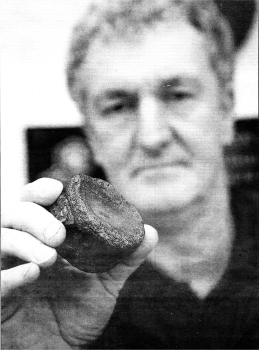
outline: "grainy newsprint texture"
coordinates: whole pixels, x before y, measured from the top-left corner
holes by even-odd
[[[1,4],[1,26],[2,48],[1,66],[2,116],[2,202],[1,279],[2,313],[1,346],[2,350],[144,349],[259,349],[259,343],[259,170],[258,147],[258,0],[3,0]]]

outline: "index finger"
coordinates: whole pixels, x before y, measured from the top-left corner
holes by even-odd
[[[5,228],[14,229],[19,231],[23,231],[28,233],[35,237],[44,243],[52,247],[56,247],[60,245],[64,240],[66,235],[66,231],[64,225],[59,221],[49,212],[41,206],[31,202],[24,202],[15,204],[10,208],[4,208],[2,215],[2,226]]]
[[[40,205],[47,206],[51,205],[58,197],[61,193],[63,189],[63,184],[59,181],[54,179],[46,178],[42,178],[35,181],[24,186],[22,190],[21,196],[21,200],[27,202],[33,202]]]

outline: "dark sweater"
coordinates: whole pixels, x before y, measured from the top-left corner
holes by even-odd
[[[228,268],[218,284],[205,299],[200,300],[185,283],[178,283],[167,277],[148,262],[143,263],[141,267],[130,277],[122,291],[116,308],[108,325],[100,338],[93,344],[93,348],[132,349],[159,349],[163,348],[198,349],[228,349],[259,348],[259,210],[259,197],[257,193],[245,193],[233,189],[232,198],[232,211],[235,222],[235,228],[236,234]]]

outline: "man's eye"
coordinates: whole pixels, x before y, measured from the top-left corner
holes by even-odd
[[[194,94],[192,92],[188,91],[166,91],[163,96],[166,101],[181,102],[183,102],[188,101],[188,100],[193,98],[194,96]]]
[[[104,115],[107,115],[113,113],[117,113],[122,112],[125,108],[126,107],[125,103],[121,102],[117,103],[112,103],[104,107],[102,111]]]
[[[193,94],[189,92],[177,92],[175,93],[174,94],[174,98],[177,100],[183,100],[188,99],[193,97]]]
[[[104,116],[107,115],[125,113],[134,111],[137,107],[138,103],[137,98],[132,98],[134,97],[130,98],[127,98],[119,100],[111,101],[104,103],[103,107],[100,109],[102,109],[102,113]]]
[[[124,109],[125,107],[125,103],[118,103],[114,104],[114,105],[110,107],[112,111],[117,112],[118,112]]]

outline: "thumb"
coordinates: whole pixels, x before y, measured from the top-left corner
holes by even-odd
[[[131,255],[108,272],[109,276],[113,281],[118,289],[122,289],[121,288],[129,276],[140,266],[157,244],[158,240],[158,235],[156,230],[151,226],[145,224],[145,236],[143,241],[140,246],[136,249],[132,255]]]

